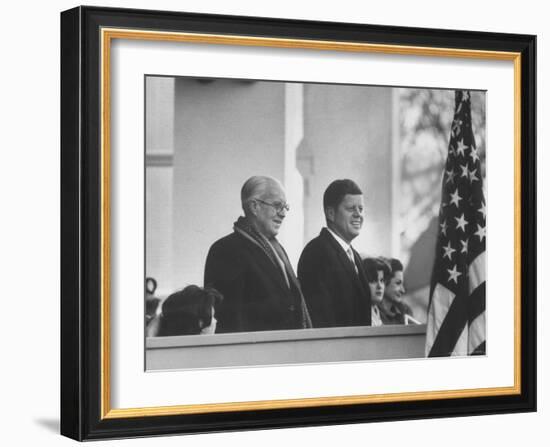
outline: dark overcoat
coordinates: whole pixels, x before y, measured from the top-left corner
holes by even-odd
[[[353,249],[357,273],[344,250],[327,229],[323,228],[319,236],[309,242],[304,249],[301,255],[298,266],[298,276],[314,328],[321,327],[356,326],[371,325],[371,300],[367,277],[363,269],[361,259],[358,253]]]
[[[261,247],[238,232],[235,232],[218,240],[211,246],[206,261],[204,281],[205,285],[217,289],[223,296],[223,301],[216,308],[217,329],[215,333],[253,331],[299,329],[303,328],[303,318],[301,296],[295,275],[291,271],[290,288],[280,267],[274,264]]]

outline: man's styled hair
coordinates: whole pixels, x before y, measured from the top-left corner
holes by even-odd
[[[323,200],[323,207],[325,211],[328,208],[337,208],[342,201],[345,195],[349,194],[354,195],[358,195],[362,194],[362,192],[358,185],[353,181],[349,179],[340,179],[332,182],[327,188],[324,193]]]
[[[241,203],[245,216],[249,211],[248,203],[253,199],[257,198],[263,194],[269,186],[277,185],[283,190],[282,184],[276,179],[272,177],[266,176],[252,176],[244,183],[241,189]]]

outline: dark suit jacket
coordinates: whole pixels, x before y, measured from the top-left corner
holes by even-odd
[[[367,279],[363,269],[361,259],[357,252],[353,250],[358,273],[356,273],[350,260],[342,248],[326,228],[323,228],[319,236],[308,243],[301,254],[298,266],[298,276],[314,328],[319,327],[358,326],[371,325],[371,298]]]
[[[220,305],[216,307],[216,317],[218,321],[216,333],[273,330],[299,329],[303,328],[301,298],[296,279],[290,281],[290,289],[287,284],[281,269],[272,262],[259,246],[239,233],[235,232],[217,241],[211,246],[206,261],[204,281],[205,285],[216,288],[225,297]]]

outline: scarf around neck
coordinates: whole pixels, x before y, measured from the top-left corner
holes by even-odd
[[[294,288],[299,295],[302,318],[302,328],[311,328],[312,325],[308,310],[298,281],[293,271],[287,256],[283,248],[274,236],[270,241],[264,236],[245,218],[240,216],[234,224],[234,231],[239,233],[260,247],[273,264],[281,271],[288,287],[292,291],[291,283],[295,286]]]
[[[260,233],[254,226],[250,224],[246,218],[240,216],[234,224],[234,230],[242,234],[250,239],[262,248],[263,251],[273,263],[275,266],[280,267],[280,263],[276,259],[273,245],[269,242],[267,238]],[[274,243],[279,243],[274,236]]]

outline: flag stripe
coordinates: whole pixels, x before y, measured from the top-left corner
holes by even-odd
[[[486,341],[483,341],[479,346],[475,348],[471,354],[472,355],[485,355],[486,351]]]
[[[468,320],[470,324],[480,316],[481,314],[485,312],[486,301],[485,286],[485,282],[472,292],[469,298],[469,316]]]
[[[432,346],[429,352],[429,356],[447,356],[451,355],[463,330],[465,327],[468,320],[468,315],[467,300],[462,297],[456,297],[450,307],[438,331]]]
[[[477,256],[472,262],[469,267],[468,271],[469,277],[469,283],[470,291],[474,290],[480,285],[485,282],[486,253],[485,251]]]
[[[469,334],[467,325],[465,326],[454,346],[452,351],[450,355],[453,356],[464,356],[468,354],[468,336]]]
[[[485,312],[482,312],[476,319],[470,323],[469,328],[469,353],[473,353],[479,345],[483,343],[486,339],[485,328]]]
[[[431,305],[430,305],[428,314],[427,323],[426,346],[426,355],[429,355],[435,339],[447,313],[456,295],[442,285],[438,283],[434,290],[434,295],[437,294],[438,300]]]
[[[485,282],[469,296],[465,297],[456,297],[452,302],[446,313],[443,322],[438,327],[437,334],[429,351],[429,356],[448,356],[452,354],[461,334],[468,323],[478,317],[485,309]],[[434,302],[433,306],[438,306]],[[438,296],[438,304],[439,302],[439,294]]]

